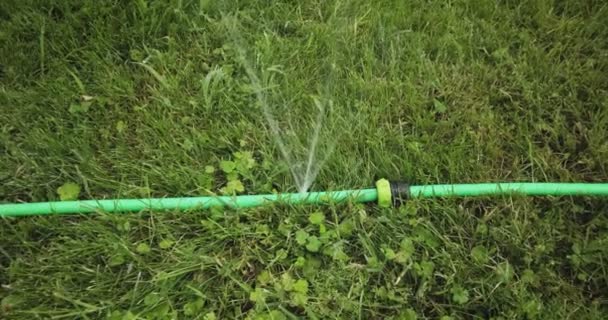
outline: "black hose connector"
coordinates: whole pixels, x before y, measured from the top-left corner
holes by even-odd
[[[391,196],[391,200],[393,207],[398,207],[407,201],[410,197],[410,184],[400,181],[389,181],[390,185]]]

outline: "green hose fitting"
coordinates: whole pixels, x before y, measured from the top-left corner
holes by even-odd
[[[398,207],[410,197],[410,186],[406,183],[398,181],[390,181],[386,179],[381,179],[376,182],[376,189],[378,193],[378,198],[377,202],[380,207]]]
[[[377,202],[380,207],[384,207],[385,208],[390,207],[392,202],[391,197],[391,191],[390,182],[386,179],[380,179],[376,182],[377,198],[378,196]]]

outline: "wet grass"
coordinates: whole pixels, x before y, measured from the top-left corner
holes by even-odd
[[[415,184],[502,181],[608,181],[608,29],[605,19],[608,7],[599,1],[450,1],[373,1],[248,2],[178,1],[12,1],[0,3],[0,200],[5,202],[58,200],[57,189],[68,182],[80,186],[79,199],[195,195],[234,191],[247,194],[296,190],[296,185],[265,122],[262,107],[237,51],[241,44],[264,86],[265,96],[282,126],[294,125],[294,139],[306,139],[315,114],[315,100],[332,104],[320,140],[319,159],[328,156],[311,190],[367,187],[378,177],[401,179]],[[60,318],[96,319],[353,318],[367,319],[562,318],[601,318],[607,312],[607,202],[601,198],[493,198],[412,201],[400,209],[380,209],[375,206],[281,207],[228,212],[153,213],[5,219],[0,222],[0,317],[7,319]],[[226,21],[237,21],[235,31],[228,30]]]

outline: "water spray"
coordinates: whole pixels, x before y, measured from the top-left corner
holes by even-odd
[[[426,198],[493,196],[500,195],[551,196],[608,196],[608,183],[491,183],[469,184],[412,185],[402,182],[380,179],[375,183],[375,188],[337,191],[228,196],[182,197],[174,198],[116,199],[45,202],[0,204],[0,217],[8,217],[71,214],[83,214],[100,212],[111,213],[118,213],[147,211],[191,211],[218,208],[230,208],[235,209],[259,207],[273,205],[290,205],[313,204],[317,205],[348,202],[355,203],[371,203],[375,202],[382,207],[398,206],[409,199]]]

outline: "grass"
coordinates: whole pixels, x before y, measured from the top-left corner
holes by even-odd
[[[295,134],[286,142],[300,158],[316,113],[314,100],[330,105],[320,140],[319,158],[329,155],[311,189],[326,190],[369,186],[376,177],[403,179],[415,184],[505,181],[608,181],[608,28],[605,21],[608,7],[600,1],[311,1],[307,2],[235,1],[8,1],[0,3],[0,198],[4,202],[57,200],[77,184],[80,198],[190,196],[223,191],[250,194],[297,189],[268,128],[239,53],[240,47],[264,84],[264,98],[283,126],[293,125]],[[4,319],[70,318],[83,319],[281,319],[285,318],[434,319],[602,318],[608,312],[607,275],[608,207],[605,198],[500,198],[416,200],[396,210],[350,204],[324,207],[278,207],[228,212],[152,213],[3,219],[0,223],[0,316]],[[233,30],[226,21],[237,21]]]

